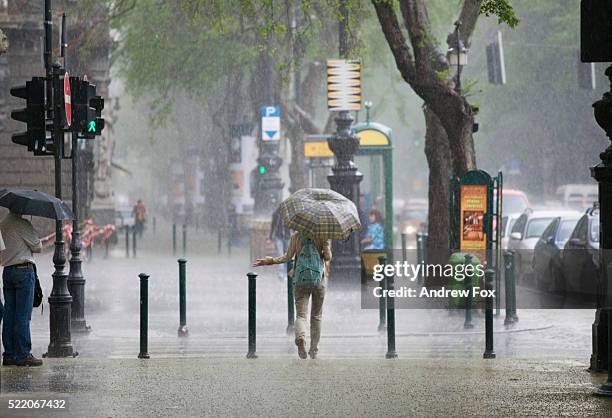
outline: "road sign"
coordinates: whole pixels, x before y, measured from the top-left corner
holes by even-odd
[[[327,97],[328,109],[331,111],[341,111],[360,110],[361,106],[361,66],[359,61],[355,60],[327,60]]]
[[[64,76],[64,92],[65,112],[67,128],[71,126],[72,111],[71,106],[71,96],[70,81],[68,72],[66,72]]]
[[[262,141],[276,141],[280,140],[280,106],[266,106],[261,108],[262,118],[261,128],[262,130]]]
[[[308,141],[304,143],[304,156],[307,158],[329,158],[335,156],[329,147],[329,146],[327,141]]]

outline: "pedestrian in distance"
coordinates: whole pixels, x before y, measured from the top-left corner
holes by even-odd
[[[364,245],[366,250],[380,250],[384,249],[384,226],[383,228],[384,221],[381,213],[377,209],[373,208],[369,212],[369,223],[367,229],[366,236],[361,240],[361,244]]]
[[[307,359],[306,344],[306,322],[309,301],[312,297],[310,321],[310,348],[308,352],[312,360],[317,357],[321,332],[322,310],[328,281],[330,261],[332,257],[330,240],[309,238],[302,233],[296,232],[291,236],[286,253],[278,257],[269,257],[258,259],[253,263],[253,267],[285,263],[294,259],[293,268],[288,275],[294,279],[294,292],[296,313],[295,332],[295,343],[298,349],[298,356],[302,359]]]
[[[42,366],[42,360],[35,358],[31,352],[31,344],[30,323],[33,306],[36,279],[34,253],[41,253],[42,245],[37,232],[29,221],[23,218],[21,214],[11,211],[0,223],[0,228],[6,249],[2,252],[3,270],[3,293],[5,302],[4,319],[2,326],[2,336],[4,348],[3,359],[3,366]]]
[[[134,207],[132,212],[134,217],[135,223],[136,232],[141,239],[144,230],[144,227],[146,220],[147,213],[146,208],[141,199],[139,199]]]
[[[290,231],[286,228],[284,226],[280,212],[280,206],[272,213],[272,218],[270,232],[267,242],[275,246],[275,254],[279,256],[283,255],[288,245],[288,242],[290,238]],[[277,273],[279,280],[284,281],[286,280],[285,268],[279,263]]]

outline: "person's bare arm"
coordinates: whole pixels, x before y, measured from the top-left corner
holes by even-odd
[[[263,259],[257,259],[253,264],[254,267],[265,265],[279,264],[286,263],[294,257],[297,250],[297,235],[293,235],[290,240],[286,253],[280,256],[276,257],[267,257]]]
[[[321,254],[324,261],[331,261],[332,257],[331,244],[331,240],[326,240],[322,248],[322,254]]]

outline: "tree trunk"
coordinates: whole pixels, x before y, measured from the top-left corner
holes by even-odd
[[[426,123],[425,152],[429,168],[429,204],[428,236],[427,245],[430,254],[435,250],[448,248],[449,236],[449,204],[450,200],[449,189],[449,180],[451,168],[449,144],[447,135],[437,116],[428,108],[424,105],[423,109]]]

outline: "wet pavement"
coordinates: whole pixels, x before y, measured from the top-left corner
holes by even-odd
[[[292,337],[287,335],[287,284],[279,279],[275,267],[258,268],[257,360],[247,360],[247,272],[252,270],[247,249],[233,249],[231,256],[217,253],[216,238],[191,230],[187,254],[187,319],[189,337],[178,338],[178,266],[172,248],[170,228],[160,228],[154,236],[149,230],[138,244],[137,257],[126,258],[122,240],[105,259],[102,249],[97,248],[91,261],[82,266],[87,280],[86,318],[93,331],[88,334],[73,334],[73,343],[79,357],[67,359],[46,359],[42,369],[2,368],[0,410],[6,411],[9,399],[64,399],[69,403],[66,411],[43,410],[26,416],[56,413],[60,416],[243,415],[394,415],[506,415],[510,414],[539,415],[604,415],[611,405],[608,401],[590,396],[595,386],[603,377],[586,373],[590,351],[593,310],[519,310],[520,321],[511,327],[503,326],[503,312],[495,321],[495,360],[481,360],[484,347],[484,317],[475,312],[473,330],[464,330],[461,312],[405,310],[396,311],[398,360],[385,360],[386,334],[378,331],[378,311],[361,309],[359,293],[331,287],[325,299],[320,360],[297,361]],[[136,359],[139,349],[139,272],[150,273],[149,288],[149,360]],[[33,352],[37,357],[48,350],[48,304],[42,313],[36,308],[32,320]],[[39,273],[46,296],[51,291],[51,254],[39,258]]]

